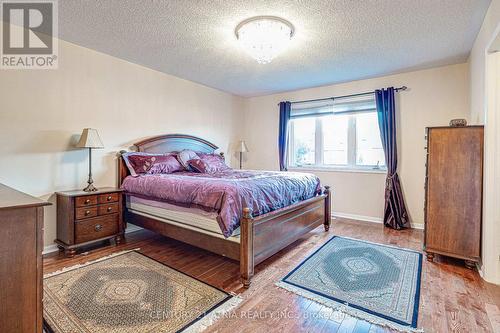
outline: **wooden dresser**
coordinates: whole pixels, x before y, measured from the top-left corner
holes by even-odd
[[[429,261],[433,260],[435,254],[439,254],[464,259],[468,268],[473,268],[480,257],[481,220],[482,216],[482,181],[483,159],[483,143],[484,131],[482,126],[469,126],[465,127],[437,127],[427,128],[427,158],[425,214],[425,242],[424,247]]]
[[[59,247],[63,249],[68,257],[75,256],[77,248],[93,243],[113,238],[118,245],[122,241],[125,228],[122,217],[122,191],[118,188],[103,188],[95,192],[85,192],[80,190],[74,191],[57,192],[57,238],[55,241]]]
[[[42,301],[43,289],[42,280],[43,276],[42,267],[43,235],[43,207],[51,204],[1,184],[0,185],[0,322],[0,332],[33,333],[42,333]]]

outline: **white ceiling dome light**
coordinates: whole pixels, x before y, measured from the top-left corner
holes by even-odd
[[[288,21],[279,17],[271,16],[256,16],[243,21],[235,28],[235,34],[245,51],[259,63],[265,64],[270,62],[287,48],[294,33],[294,26]]]

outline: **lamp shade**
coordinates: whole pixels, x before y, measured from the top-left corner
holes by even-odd
[[[237,147],[236,152],[242,152],[240,153],[249,152],[249,150],[245,142],[245,141],[242,140]]]
[[[100,137],[97,130],[95,129],[89,128],[85,128],[82,132],[79,142],[76,145],[77,148],[104,148],[104,146]]]

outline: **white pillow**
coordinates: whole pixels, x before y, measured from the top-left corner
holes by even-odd
[[[188,161],[194,159],[200,159],[200,157],[194,151],[190,150],[184,150],[179,153],[178,152],[177,158],[181,165],[187,170],[192,171],[191,167],[189,166]]]

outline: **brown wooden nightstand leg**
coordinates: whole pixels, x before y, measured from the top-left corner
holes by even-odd
[[[116,245],[118,245],[122,243],[124,239],[124,236],[122,235],[118,235],[116,236],[115,237],[115,241]]]
[[[65,252],[66,257],[71,258],[75,256],[76,254],[76,249],[74,248],[70,249],[66,249]]]
[[[470,269],[471,270],[472,270],[476,267],[475,262],[469,260],[465,260],[465,264],[466,268]]]
[[[428,252],[427,251],[426,258],[427,256],[427,261],[432,262],[433,262],[434,257],[434,253]]]

